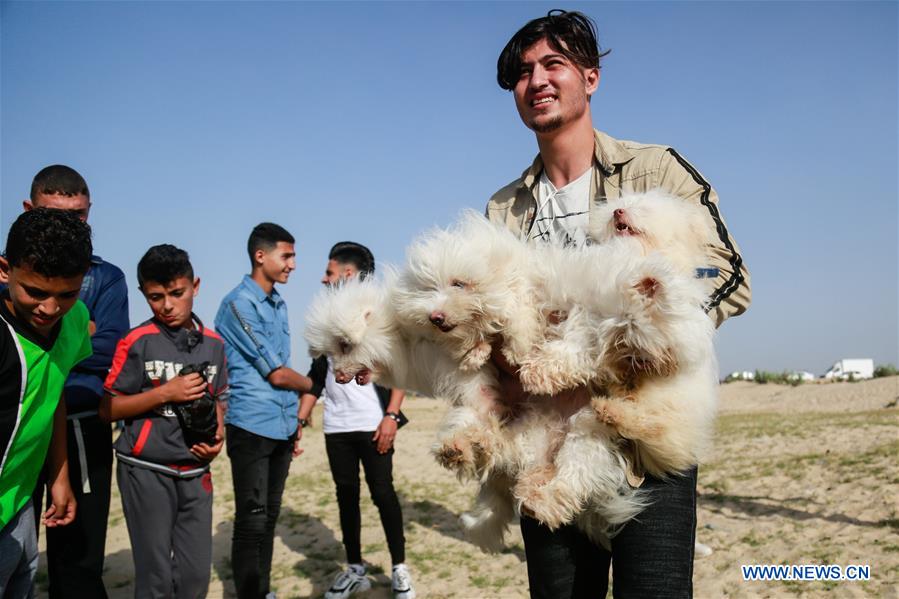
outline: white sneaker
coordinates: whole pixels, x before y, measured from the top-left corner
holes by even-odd
[[[358,567],[351,566],[344,571],[338,574],[330,588],[324,595],[324,599],[343,599],[355,593],[365,591],[371,589],[371,583],[365,575],[364,568],[360,572]]]
[[[406,564],[399,564],[393,567],[392,576],[392,582],[393,594],[395,599],[415,599],[415,592],[412,583],[412,579]]]

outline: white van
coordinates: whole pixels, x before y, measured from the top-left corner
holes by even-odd
[[[855,379],[868,379],[873,378],[874,370],[874,366],[873,359],[842,359],[834,364],[822,377],[830,380],[847,380],[851,377]]]

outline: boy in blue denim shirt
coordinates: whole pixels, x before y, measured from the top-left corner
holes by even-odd
[[[231,388],[231,400],[225,421],[228,453],[231,463],[236,505],[232,547],[232,565],[237,593],[240,599],[262,599],[274,596],[269,589],[275,525],[280,511],[281,499],[291,460],[301,452],[296,442],[298,422],[298,394],[312,390],[312,380],[289,367],[290,343],[286,304],[274,288],[276,283],[285,284],[295,267],[294,238],[284,228],[272,223],[262,223],[254,228],[248,240],[248,252],[251,262],[251,272],[223,299],[215,320],[215,328],[225,341]]]

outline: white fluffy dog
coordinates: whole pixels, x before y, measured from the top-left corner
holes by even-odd
[[[543,326],[532,297],[524,261],[529,258],[526,245],[477,215],[468,214],[456,229],[427,233],[410,249],[408,269],[398,278],[390,275],[385,282],[352,280],[320,292],[307,313],[306,337],[312,355],[328,355],[338,382],[362,378],[447,399],[450,405],[434,449],[439,463],[482,482],[475,510],[462,519],[472,539],[487,550],[499,547],[517,506],[554,527],[574,519],[599,541],[605,539],[643,507],[638,493],[627,485],[623,462],[611,429],[595,417],[586,395],[570,406],[560,401],[534,400],[510,410],[497,395],[495,369],[488,360],[493,343],[528,321],[527,330],[513,338],[521,345],[505,343],[507,360],[518,362],[534,347]],[[542,483],[531,505],[513,496],[518,480]]]
[[[475,510],[462,519],[475,541],[484,548],[496,548],[517,508],[552,527],[571,521],[602,542],[643,508],[643,496],[629,485],[620,444],[633,439],[643,468],[657,475],[676,472],[697,462],[709,436],[716,402],[712,323],[703,312],[704,292],[690,270],[702,265],[704,228],[686,201],[653,193],[610,202],[593,235],[603,243],[584,248],[530,247],[475,213],[465,214],[457,227],[426,233],[410,247],[405,271],[384,283],[350,282],[321,294],[308,311],[306,337],[313,355],[329,354],[337,380],[345,382],[358,375],[449,400],[450,406],[434,450],[439,462],[482,482]],[[519,367],[523,386],[538,396],[510,408],[498,394],[495,370],[488,357],[497,345],[508,362]]]
[[[626,194],[607,203],[593,221],[597,225],[592,234],[599,242],[622,242],[633,247],[635,242],[642,254],[650,257],[659,256],[668,261],[683,278],[671,289],[667,309],[649,313],[653,318],[653,324],[644,330],[658,329],[662,336],[670,339],[672,361],[667,365],[668,376],[654,376],[652,368],[635,368],[630,377],[610,387],[610,397],[594,400],[594,407],[602,420],[613,426],[624,436],[637,441],[638,456],[644,468],[657,476],[681,471],[702,461],[710,445],[717,406],[717,363],[713,344],[714,324],[705,313],[705,303],[716,273],[709,265],[708,248],[713,239],[707,210],[697,204],[656,189],[643,194]]]
[[[520,363],[540,339],[541,326],[528,275],[528,248],[510,232],[495,226],[474,211],[466,211],[456,225],[447,229],[434,229],[418,237],[408,249],[405,266],[398,278],[392,294],[393,307],[400,327],[410,336],[431,340],[456,360],[460,375],[477,372],[491,379],[492,387],[496,386],[495,368],[489,361],[494,345],[501,346],[505,359],[514,364]],[[511,417],[510,408],[498,394],[492,394],[489,402],[454,402],[444,421],[434,455],[441,464],[462,474],[480,473],[498,456],[502,439],[499,433],[500,424]],[[470,461],[476,456],[481,458],[477,464]]]
[[[406,265],[398,280],[394,294],[396,314],[402,326],[422,336],[433,339],[450,353],[464,370],[474,370],[482,367],[490,357],[493,344],[502,339],[502,352],[511,363],[517,364],[530,352],[540,336],[540,324],[530,285],[528,247],[507,230],[497,227],[475,212],[466,210],[456,225],[448,229],[435,229],[419,237],[408,249]]]
[[[504,442],[491,470],[485,474],[474,509],[461,517],[469,535],[482,549],[495,550],[502,546],[503,538],[516,511],[533,517],[553,529],[571,521],[596,542],[608,546],[608,539],[644,508],[645,500],[643,494],[629,485],[626,474],[626,464],[614,430],[596,418],[587,396],[572,396],[569,400],[537,398],[528,401],[520,416],[505,423],[500,433]]]
[[[708,211],[697,204],[672,195],[660,189],[654,189],[643,193],[624,194],[618,198],[609,200],[599,207],[591,220],[590,236],[596,243],[602,245],[616,240],[632,242],[634,252],[642,255],[661,254],[682,274],[693,277],[697,269],[707,267],[707,248],[712,240]]]
[[[700,461],[709,443],[716,408],[717,370],[713,346],[714,326],[703,310],[706,294],[704,282],[696,277],[697,269],[705,267],[709,231],[697,206],[657,190],[644,194],[632,194],[609,202],[594,221],[599,223],[593,234],[601,243],[577,250],[543,247],[537,272],[542,309],[563,315],[557,323],[548,323],[546,341],[521,366],[522,383],[533,392],[554,394],[577,385],[591,385],[603,393],[592,401],[600,420],[615,428],[621,436],[635,441],[642,468],[658,476],[678,472]]]
[[[571,401],[535,398],[517,407],[514,417],[498,409],[495,372],[489,363],[476,370],[463,370],[449,353],[430,339],[415,336],[401,326],[393,313],[396,303],[392,285],[369,280],[350,280],[336,287],[321,290],[308,310],[305,334],[312,355],[327,355],[338,382],[374,380],[386,385],[400,387],[447,399],[450,405],[434,449],[439,462],[464,477],[476,478],[481,484],[474,510],[461,519],[473,541],[486,550],[498,550],[518,507],[554,527],[574,520],[598,542],[604,542],[620,526],[642,510],[641,496],[627,484],[623,462],[613,430],[596,418],[585,394]],[[528,503],[514,495],[523,481],[540,487]]]
[[[487,366],[474,370],[460,369],[457,360],[433,341],[402,326],[396,315],[395,274],[389,273],[385,281],[352,279],[337,286],[323,289],[314,299],[307,313],[305,335],[311,356],[328,355],[337,382],[345,383],[355,378],[361,384],[372,380],[386,386],[400,388],[447,400],[451,409],[442,428],[446,447],[443,463],[448,467],[455,467],[463,475],[478,476],[491,466],[493,439],[501,423],[491,413],[497,397],[495,373]],[[455,432],[464,429],[464,435]]]
[[[477,471],[485,477],[475,514],[463,519],[473,536],[481,543],[500,540],[512,510],[507,504],[510,492],[517,506],[553,528],[574,520],[581,512],[593,514],[583,522],[593,527],[587,532],[601,539],[642,509],[640,497],[628,485],[615,434],[589,410],[589,396],[582,396],[579,406],[562,406],[560,401],[545,398],[510,407],[495,395],[492,406],[460,405],[448,412],[434,453],[440,463],[464,474]],[[547,318],[536,301],[534,251],[507,230],[490,223],[479,214],[468,211],[454,228],[429,232],[414,242],[407,254],[407,262],[392,297],[400,328],[434,341],[458,361],[461,372],[479,371],[492,378],[494,371],[488,360],[494,346],[501,346],[503,355],[511,365],[525,364],[544,338]],[[466,462],[466,456],[482,456],[475,468]]]

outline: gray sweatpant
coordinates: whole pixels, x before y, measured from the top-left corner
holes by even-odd
[[[201,599],[206,596],[209,584],[212,558],[212,488],[211,473],[184,479],[118,461],[117,478],[132,549],[135,571],[135,599],[175,598],[180,599]]]
[[[0,532],[0,599],[31,599],[34,595],[34,582],[38,565],[38,546],[32,502],[28,501]]]

